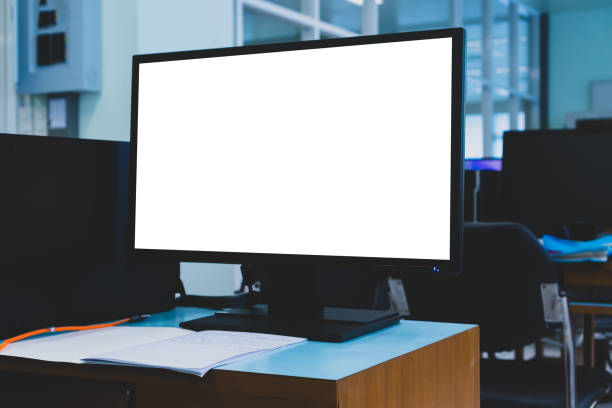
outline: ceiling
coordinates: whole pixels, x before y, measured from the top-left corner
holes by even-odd
[[[586,10],[602,8],[612,8],[612,0],[521,0],[522,3],[542,12],[558,12],[580,10]]]

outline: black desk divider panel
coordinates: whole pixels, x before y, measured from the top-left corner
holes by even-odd
[[[584,240],[593,239],[599,229],[612,225],[612,182],[608,176],[612,171],[612,162],[609,155],[612,150],[612,131],[561,130],[542,130],[510,131],[504,133],[504,149],[501,196],[505,219],[526,225],[537,235],[545,233],[559,234],[566,226],[573,239]]]
[[[94,323],[144,313],[165,310],[173,307],[173,290],[178,279],[179,263],[157,259],[153,262],[146,257],[129,255],[127,244],[127,203],[129,160],[129,142],[117,142],[0,134],[0,323],[0,339],[32,329],[57,325]]]

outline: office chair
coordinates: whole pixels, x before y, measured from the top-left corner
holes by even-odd
[[[559,293],[555,266],[534,235],[523,225],[508,223],[475,223],[465,225],[463,273],[457,276],[439,276],[428,274],[416,274],[406,278],[404,282],[411,311],[411,319],[475,323],[480,326],[481,350],[492,358],[481,359],[481,407],[586,407],[593,406],[609,391],[611,378],[603,369],[575,368],[574,347],[567,298]],[[548,334],[557,326],[562,326],[564,344],[563,351],[565,367],[553,362],[542,360],[524,361],[495,359],[495,352],[522,348]]]

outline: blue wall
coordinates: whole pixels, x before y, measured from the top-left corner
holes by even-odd
[[[550,27],[550,37],[549,122],[550,127],[557,128],[564,127],[564,117],[567,112],[590,111],[590,82],[598,80],[612,80],[612,7],[585,11],[578,11],[551,13],[549,21]]]
[[[101,4],[102,34],[102,90],[98,93],[82,93],[79,102],[79,133],[81,138],[125,141],[129,140],[131,95],[131,63],[133,54],[221,47],[233,45],[234,27],[233,22],[234,2],[227,0],[204,1],[198,0],[103,0]]]
[[[79,102],[79,132],[81,138],[125,141],[129,140],[130,123],[132,55],[136,54],[232,46],[234,42],[234,2],[229,0],[102,0],[102,92],[81,94]],[[235,289],[237,269],[234,265],[218,264],[181,263],[181,276],[188,292],[194,294],[228,295]]]
[[[81,94],[79,98],[79,138],[124,141],[129,141],[131,81],[131,57],[137,53],[138,42],[137,31],[137,2],[121,0],[103,0],[101,4],[102,72],[102,87],[101,92]]]

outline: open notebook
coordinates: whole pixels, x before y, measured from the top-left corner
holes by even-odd
[[[63,334],[15,343],[8,346],[0,355],[5,355],[51,361],[79,363],[113,364],[167,369],[202,376],[212,368],[306,341],[302,338],[254,333],[215,331],[194,332],[182,329],[159,327],[132,327],[126,326]]]

